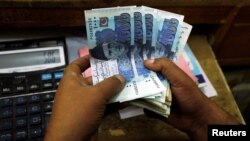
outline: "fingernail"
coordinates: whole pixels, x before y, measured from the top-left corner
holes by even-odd
[[[125,80],[123,76],[119,75],[115,75],[115,76],[121,83],[125,83]]]
[[[155,60],[156,59],[149,59],[151,60],[146,60],[146,64],[147,63],[153,64]]]

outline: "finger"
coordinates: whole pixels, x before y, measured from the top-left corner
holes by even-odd
[[[116,75],[106,79],[94,86],[95,88],[96,86],[97,90],[101,92],[103,97],[101,98],[104,99],[107,101],[115,94],[116,94],[122,90],[125,84],[125,80],[122,76],[118,75]]]
[[[180,83],[179,81],[187,82],[188,81],[193,82],[189,76],[184,72],[176,65],[173,62],[166,58],[159,58],[161,59],[150,60],[146,60],[144,63],[145,66],[150,69],[157,72],[161,72],[165,77],[166,78],[169,80],[172,85],[178,84]]]
[[[89,85],[93,85],[92,78],[92,76],[87,77],[85,78],[85,82]]]
[[[66,69],[66,72],[69,72],[67,71],[72,72],[78,74],[80,74],[86,70],[86,69],[90,67],[90,59],[89,55],[82,57],[75,60],[71,63],[70,63]]]
[[[79,83],[83,86],[87,86],[91,85],[92,86],[93,85],[92,81],[92,77],[91,76],[89,77],[84,78],[83,76],[79,74],[77,77],[73,77],[72,79],[74,79],[78,80]]]

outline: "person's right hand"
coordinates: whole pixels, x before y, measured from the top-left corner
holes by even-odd
[[[171,108],[171,112],[169,118],[160,118],[177,128],[185,132],[194,140],[198,140],[207,141],[207,125],[212,124],[238,124],[238,122],[231,116],[223,110],[216,104],[205,96],[200,90],[191,78],[187,75],[177,66],[169,60],[165,58],[160,58],[162,59],[148,60],[143,63],[146,67],[156,72],[160,72],[169,81],[171,89],[173,96],[173,104]]]

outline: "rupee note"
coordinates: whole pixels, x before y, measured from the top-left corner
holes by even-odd
[[[139,78],[139,79],[143,78],[148,77],[149,73],[154,73],[146,68],[145,69],[144,62],[144,54],[143,54],[145,51],[144,44],[146,43],[144,36],[146,36],[145,25],[145,19],[140,6],[135,8],[133,8],[134,26],[134,41],[133,48],[135,48],[134,51],[131,52],[131,60],[134,60],[134,62],[132,62],[135,74],[135,76]]]
[[[180,28],[179,28],[183,21],[184,16],[176,14],[169,12],[158,10],[158,33],[156,45],[155,50],[155,56],[158,57],[162,57],[164,56],[172,60],[176,51],[177,41],[178,41],[179,33]]]
[[[91,61],[97,66],[107,64],[107,62],[111,62],[112,66],[118,68],[117,74],[121,74],[121,75],[125,76],[126,80],[130,81],[134,78],[134,74],[130,57],[130,53],[131,49],[132,41],[131,19],[133,18],[132,11],[130,7],[123,8],[115,8],[99,10],[93,10],[85,11],[86,25],[87,30],[88,44],[90,48],[90,54],[95,60]],[[98,78],[99,75],[94,75],[93,80],[95,82],[100,82],[94,79],[102,80],[108,77],[110,77],[109,73],[107,74],[103,74]],[[100,72],[95,74],[101,74]]]
[[[132,105],[147,109],[147,110],[152,111],[161,115],[165,117],[168,117],[170,114],[170,108],[165,109],[160,107],[145,100],[141,99],[137,99],[137,100],[130,101],[129,103]]]
[[[184,50],[185,44],[186,46],[187,41],[192,29],[192,26],[189,24],[185,22],[183,22],[180,28],[180,33],[178,38],[176,50],[173,61],[176,61],[182,53]]]
[[[147,14],[147,18],[151,18],[152,19],[148,19],[146,22],[146,18],[145,21],[145,23],[146,25],[151,23],[152,24],[152,35],[149,36],[152,36],[151,43],[152,47],[155,47],[156,45],[158,33],[158,10],[150,7],[142,6],[142,10],[144,11],[145,17],[146,17]],[[146,30],[146,34],[149,34],[150,33],[150,29],[151,27],[147,27],[149,28],[145,27],[148,28],[145,30],[149,29],[147,32]],[[147,21],[149,23],[146,23]],[[147,25],[149,26],[151,25]],[[152,20],[154,21],[151,21]]]

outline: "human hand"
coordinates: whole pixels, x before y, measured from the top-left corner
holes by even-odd
[[[92,86],[91,80],[83,77],[81,73],[89,67],[89,56],[85,56],[74,61],[65,69],[64,76],[61,81],[55,97],[51,118],[45,139],[45,141],[71,141],[89,140],[95,134],[102,119],[107,101],[115,94],[122,90],[125,84],[125,79],[121,76],[114,76],[107,79],[101,82],[94,86]]]
[[[200,140],[207,141],[207,125],[212,124],[238,124],[238,122],[231,116],[224,111],[216,104],[205,96],[189,76],[187,75],[172,62],[165,58],[160,58],[162,59],[148,60],[143,63],[146,67],[154,71],[159,72],[164,75],[167,80],[169,81],[171,89],[173,96],[173,104],[171,109],[171,113],[169,118],[160,118],[163,120],[177,128],[185,132],[194,140]]]

